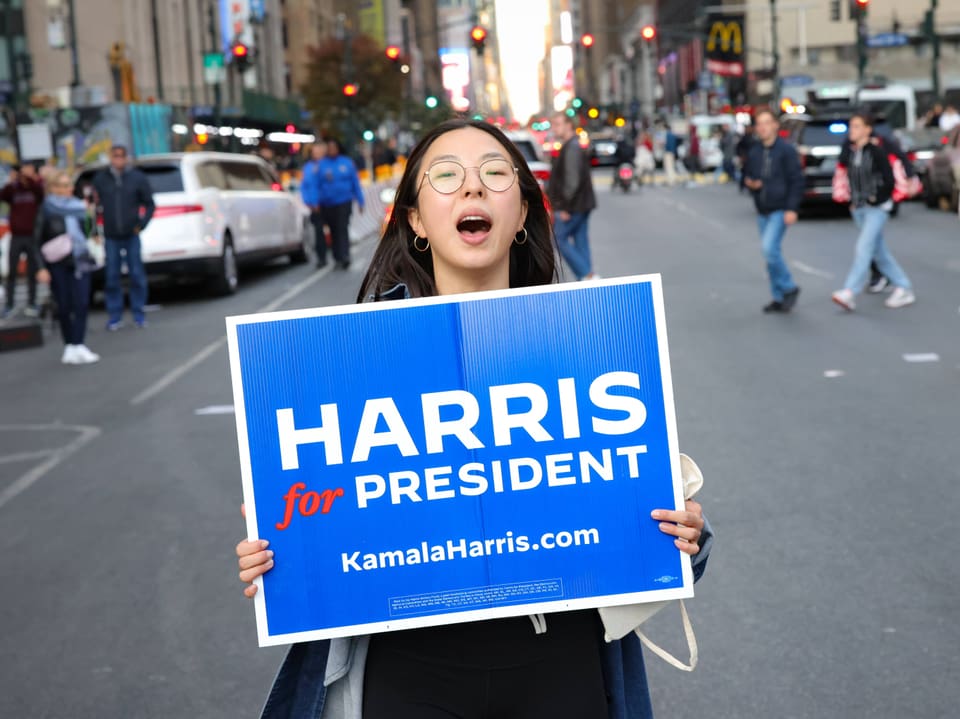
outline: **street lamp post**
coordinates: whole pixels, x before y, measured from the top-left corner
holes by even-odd
[[[72,74],[71,87],[76,88],[81,85],[79,64],[76,21],[75,0],[68,0],[68,7],[69,21],[68,25],[71,59],[71,68]]]
[[[777,9],[776,4],[777,0],[769,0],[770,8],[771,36],[772,53],[773,95],[774,104],[779,107],[781,91],[780,62],[780,58]]]

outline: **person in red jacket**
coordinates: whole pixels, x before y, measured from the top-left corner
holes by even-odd
[[[28,304],[24,314],[35,318],[39,313],[36,302],[37,292],[38,252],[34,242],[34,222],[44,197],[43,185],[33,165],[27,164],[22,166],[14,166],[8,182],[0,191],[0,201],[8,204],[10,208],[9,217],[11,237],[8,258],[8,272],[6,284],[6,304],[1,316],[6,317],[12,313],[14,305],[14,293],[16,285],[17,271],[21,256],[26,255],[27,264]]]

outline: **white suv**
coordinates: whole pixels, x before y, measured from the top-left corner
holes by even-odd
[[[201,276],[211,278],[218,293],[231,294],[238,286],[238,264],[260,262],[286,254],[294,264],[308,261],[313,236],[308,210],[295,194],[284,191],[277,176],[265,161],[256,156],[224,153],[197,152],[148,155],[136,159],[132,164],[145,174],[152,188],[156,210],[152,219],[141,235],[143,260],[148,274],[172,277]],[[91,182],[96,169],[89,168],[76,179],[78,195]]]

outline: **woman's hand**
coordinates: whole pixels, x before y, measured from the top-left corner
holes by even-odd
[[[651,513],[652,518],[661,522],[659,528],[664,533],[676,537],[675,544],[680,550],[692,556],[700,552],[699,541],[704,525],[701,505],[694,500],[686,500],[684,511],[655,510]]]
[[[237,545],[236,550],[240,570],[239,575],[239,580],[249,585],[244,588],[244,595],[249,598],[253,598],[259,588],[252,582],[258,577],[263,575],[274,566],[273,551],[268,549],[269,543],[265,540],[248,541],[244,540]],[[241,505],[241,513],[245,518],[245,505]]]

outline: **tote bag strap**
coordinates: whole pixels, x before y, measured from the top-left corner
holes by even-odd
[[[635,631],[636,635],[649,650],[669,664],[682,671],[691,672],[696,668],[698,661],[698,646],[691,622],[683,600],[679,600],[683,626],[690,656],[688,665],[686,664],[655,643],[640,630],[639,626]]]

